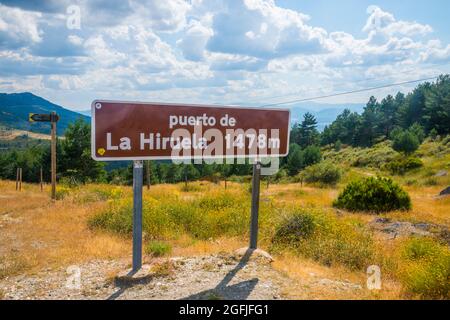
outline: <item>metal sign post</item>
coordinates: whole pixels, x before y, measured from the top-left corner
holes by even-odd
[[[141,268],[142,264],[142,199],[143,177],[143,161],[138,160],[133,162],[133,250],[133,264],[132,268],[133,272],[137,271]]]
[[[258,229],[259,202],[260,194],[260,183],[261,163],[257,160],[253,165],[252,188],[252,200],[251,213],[250,236],[250,246],[249,244],[250,249],[257,249]]]
[[[91,155],[95,161],[116,161],[129,160],[133,161],[133,271],[137,272],[142,266],[142,204],[144,160],[170,160],[215,159],[219,160],[269,157],[274,158],[287,156],[289,152],[290,111],[286,109],[248,108],[242,107],[197,105],[95,100],[91,107]],[[250,249],[257,249],[261,164],[258,160],[253,167],[253,178],[250,235]],[[147,178],[147,187],[150,188],[150,163],[148,163]],[[185,166],[185,185],[188,185],[188,172]],[[227,186],[227,174],[225,174],[225,189]]]

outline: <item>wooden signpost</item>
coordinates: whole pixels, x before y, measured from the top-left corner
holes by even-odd
[[[16,173],[16,191],[21,191],[22,187],[22,168],[17,168]]]
[[[51,186],[52,184],[51,191],[51,198],[56,201],[56,124],[59,120],[59,116],[54,112],[48,114],[41,114],[29,113],[29,122],[51,122]],[[42,171],[41,173],[41,191],[42,189]]]
[[[287,156],[289,145],[290,111],[285,109],[247,108],[237,107],[129,102],[96,100],[92,103],[91,148],[92,158],[99,161],[110,161],[133,160],[133,271],[140,270],[142,263],[142,206],[143,160],[187,160],[199,163],[206,159],[215,159],[220,162],[226,159],[242,159],[249,158],[253,160],[252,199],[250,231],[250,249],[257,249],[258,219],[261,167],[261,158]],[[147,183],[151,179],[147,174]]]

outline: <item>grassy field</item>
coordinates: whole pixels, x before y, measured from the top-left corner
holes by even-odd
[[[369,153],[350,148],[325,153],[326,160],[342,163],[344,175],[339,183],[329,187],[283,181],[268,186],[261,184],[260,223],[260,246],[275,257],[274,268],[294,279],[299,279],[313,273],[325,277],[354,281],[365,286],[367,267],[374,264],[382,268],[382,290],[363,290],[356,296],[313,288],[308,298],[327,299],[380,299],[449,298],[450,252],[448,245],[448,228],[450,224],[450,197],[437,197],[440,191],[450,184],[450,175],[435,175],[441,171],[450,169],[450,152],[439,143],[427,142],[418,152],[425,166],[406,175],[392,177],[409,194],[412,204],[411,211],[396,211],[378,215],[362,212],[349,212],[333,208],[332,203],[350,181],[376,175],[389,175],[375,159],[391,152],[383,143]],[[11,181],[0,181],[0,278],[18,274],[31,274],[40,270],[100,259],[129,258],[131,251],[132,209],[132,189],[126,186],[90,184],[76,187],[58,186],[56,203],[49,200],[49,186],[41,193],[39,186],[25,183],[21,192],[15,191],[15,183]],[[248,183],[229,182],[226,190],[223,183],[191,182],[187,188],[184,184],[152,186],[150,190],[144,189],[143,223],[145,260],[155,256],[193,256],[232,251],[247,245],[249,230],[250,194]],[[418,237],[411,235],[390,237],[372,225],[377,218],[387,218],[394,222],[428,225],[432,235]],[[287,296],[293,299],[306,297],[300,288],[293,287],[288,290]]]
[[[441,245],[435,240],[398,239],[394,241],[381,238],[367,226],[375,216],[363,213],[342,214],[331,207],[342,185],[332,188],[319,188],[290,183],[262,187],[260,222],[260,246],[276,256],[274,267],[294,278],[300,278],[310,272],[365,283],[367,265],[380,265],[383,272],[383,288],[380,292],[366,290],[363,296],[344,297],[328,292],[317,292],[317,298],[380,298],[449,297],[429,292],[430,281],[437,281],[445,287],[438,290],[448,294],[448,282],[441,283],[439,279],[417,279],[426,272],[432,278],[435,270],[424,270],[437,261],[448,268],[448,247]],[[112,259],[129,256],[131,249],[130,237],[131,227],[131,188],[106,185],[89,185],[77,188],[59,187],[58,194],[61,199],[52,204],[48,197],[48,191],[40,192],[38,186],[25,184],[22,192],[16,192],[14,182],[2,181],[0,185],[1,225],[2,229],[0,255],[2,266],[0,277],[23,273],[32,273],[44,268],[53,268],[96,259]],[[247,241],[250,205],[250,195],[247,185],[229,183],[226,192],[224,186],[203,182],[190,183],[189,191],[185,191],[184,185],[159,185],[144,191],[144,241],[148,247],[155,247],[155,241],[170,245],[169,254],[173,256],[188,256],[230,251],[245,246]],[[407,190],[412,198],[413,210],[409,212],[395,212],[384,215],[400,221],[426,222],[449,225],[450,198],[436,199],[435,195],[443,188],[439,186],[422,187],[408,186]],[[280,244],[273,242],[279,226],[292,215],[310,217],[317,230],[312,237],[306,238],[299,244],[284,243]],[[405,257],[409,251],[425,249],[425,260],[416,260]],[[290,296],[294,298],[302,294],[293,288]],[[150,249],[145,252],[150,256],[155,249]],[[414,284],[414,280],[426,283]],[[352,176],[361,172],[351,172]]]

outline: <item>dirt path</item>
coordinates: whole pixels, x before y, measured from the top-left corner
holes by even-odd
[[[289,278],[284,274],[273,269],[270,262],[262,258],[256,258],[245,256],[241,257],[234,254],[220,254],[217,255],[183,258],[155,259],[152,264],[143,266],[147,270],[142,277],[130,281],[116,276],[129,267],[128,262],[124,260],[108,261],[102,260],[94,261],[78,266],[80,271],[80,287],[76,289],[76,268],[52,270],[48,269],[31,276],[22,275],[3,279],[0,283],[0,292],[3,299],[189,299],[193,300],[200,299],[287,299],[292,298],[288,292],[294,287],[301,288],[304,293],[304,297],[299,297],[297,292],[296,298],[313,298],[308,292],[308,288],[315,287],[321,287],[326,290],[345,292],[356,295],[363,289],[360,285],[352,283],[311,277],[311,279],[302,283]]]

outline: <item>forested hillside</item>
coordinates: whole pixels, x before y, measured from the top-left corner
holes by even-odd
[[[54,111],[61,116],[57,126],[57,134],[62,135],[70,123],[74,122],[78,119],[82,119],[85,121],[89,121],[89,117],[66,109],[61,106],[52,103],[42,98],[31,93],[26,92],[24,93],[14,93],[12,94],[0,93],[0,125],[11,128],[16,129],[47,134],[50,132],[50,124],[46,123],[28,123],[28,113],[50,113]]]

